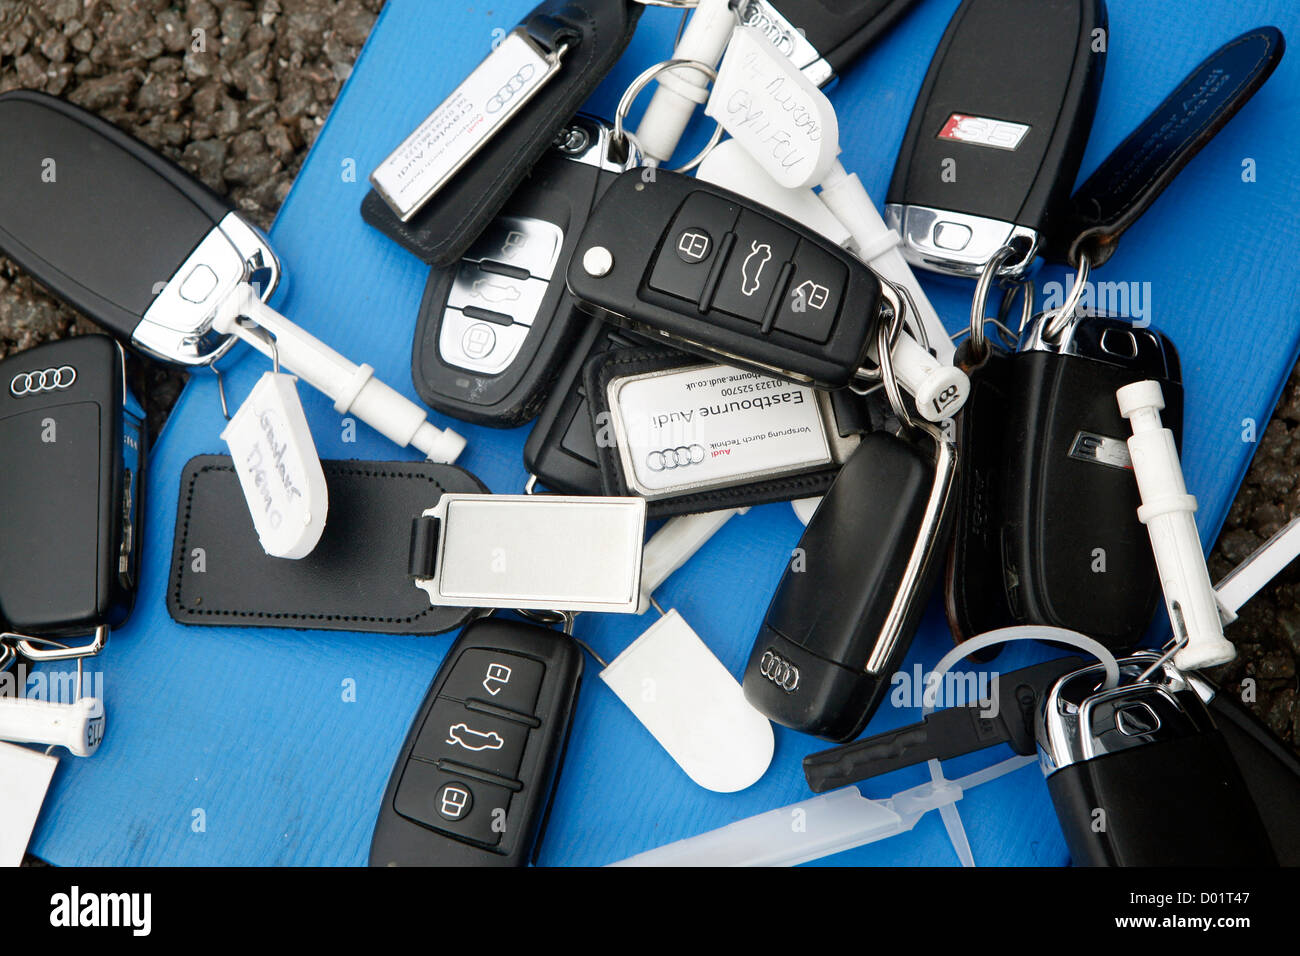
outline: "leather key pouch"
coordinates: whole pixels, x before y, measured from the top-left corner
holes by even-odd
[[[444,493],[482,493],[488,490],[476,477],[457,467],[426,462],[323,461],[331,510],[322,538],[311,554],[297,561],[271,557],[262,550],[230,457],[205,454],[188,462],[182,480],[167,601],[170,615],[180,623],[193,625],[279,627],[421,635],[437,634],[459,627],[480,612],[473,608],[431,607],[426,593],[415,586],[408,575],[411,520],[436,504]]]
[[[1266,26],[1253,29],[1226,43],[1195,68],[1137,129],[1114,150],[1072,197],[1066,228],[1052,235],[1053,246],[1047,250],[1047,258],[1077,266],[1085,253],[1093,267],[1101,265],[1112,256],[1125,230],[1134,223],[1184,168],[1245,105],[1265,83],[1283,57],[1285,38],[1276,27]]]
[[[869,402],[849,390],[825,392],[728,366],[705,364],[674,349],[652,347],[614,350],[593,357],[583,371],[604,494],[617,496],[638,495],[646,498],[651,518],[743,507],[824,494],[864,433],[880,428]]]
[[[555,75],[539,87],[517,114],[504,122],[465,165],[448,178],[433,198],[403,220],[373,188],[362,202],[362,215],[368,223],[431,265],[445,267],[456,263],[499,211],[620,57],[631,38],[644,6],[630,0],[547,0],[534,9],[519,25],[538,46],[552,55],[563,49]]]

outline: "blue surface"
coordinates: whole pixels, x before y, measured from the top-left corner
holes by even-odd
[[[164,599],[181,468],[195,454],[224,451],[215,385],[206,375],[187,387],[152,455],[142,588],[134,615],[91,669],[102,669],[109,719],[106,742],[93,760],[64,759],[33,840],[32,851],[57,864],[363,864],[384,783],[416,707],[450,640],[284,630],[182,627],[167,616]],[[1176,339],[1186,380],[1185,466],[1205,542],[1214,538],[1256,445],[1243,441],[1243,419],[1266,422],[1297,354],[1300,235],[1300,151],[1295,124],[1300,57],[1292,53],[1260,93],[1130,231],[1098,280],[1150,282],[1153,322]],[[271,233],[290,280],[275,302],[287,315],[412,397],[409,348],[427,267],[364,225],[358,211],[367,173],[487,53],[496,29],[509,30],[533,0],[498,0],[490,5],[390,0]],[[739,795],[714,795],[692,784],[591,671],[584,689],[541,863],[600,864],[808,797],[799,761],[823,742],[778,727],[775,761],[761,782]],[[1300,38],[1300,6],[1287,0],[1110,0],[1111,45],[1099,115],[1084,165],[1085,176],[1206,54],[1244,29],[1270,22]],[[658,593],[662,605],[676,607],[737,677],[800,526],[787,505],[771,505],[734,520]],[[840,114],[845,161],[881,203],[916,92],[957,0],[926,0],[830,94]],[[969,794],[960,805],[977,861],[983,864],[1063,864],[1066,854],[1041,776],[1032,766]],[[497,492],[519,492],[526,479],[520,455],[527,429],[507,433],[458,424],[471,443],[461,462]],[[607,117],[630,79],[669,52],[678,15],[651,8],[623,60],[590,104]],[[831,864],[955,864],[937,814],[930,814],[912,833],[832,858]],[[362,426],[349,444],[328,401],[305,387],[301,392],[322,458],[411,458]],[[608,660],[650,623],[648,618],[583,616],[577,631]],[[905,665],[933,665],[952,642],[936,604]],[[955,330],[966,320],[971,285],[925,280],[936,306]],[[232,400],[244,396],[265,363],[252,357],[228,378]],[[923,779],[917,769],[870,782],[863,791],[881,797]],[[869,728],[873,733],[917,718],[918,710],[885,705]],[[1018,647],[998,659],[1002,669],[1057,655],[1048,649]],[[1258,181],[1242,182],[1242,163],[1254,160]],[[348,679],[355,681],[356,702],[343,700]],[[1039,283],[1060,279],[1061,270],[1043,270]],[[967,758],[954,775],[991,758]],[[359,181],[344,179],[351,159]]]

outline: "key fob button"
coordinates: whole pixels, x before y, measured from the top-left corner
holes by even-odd
[[[486,263],[499,263],[522,270],[532,277],[545,281],[552,277],[563,245],[564,232],[557,224],[534,217],[514,216],[501,216],[493,220],[463,258],[467,261]]]
[[[760,324],[777,288],[783,265],[793,257],[797,243],[796,235],[748,209],[741,213],[735,232],[737,237],[724,268],[713,303],[713,309]]]
[[[949,251],[960,251],[966,248],[970,243],[973,233],[970,227],[962,224],[945,221],[940,221],[935,224],[933,234],[933,242],[936,247]]]
[[[422,760],[412,760],[407,763],[394,799],[394,807],[401,816],[449,834],[491,846],[498,845],[503,835],[500,827],[493,824],[498,820],[504,820],[511,798],[511,791],[504,787],[452,775]]]
[[[738,208],[720,197],[696,190],[685,199],[665,235],[649,280],[651,288],[695,303],[699,302],[716,258],[722,237],[731,229],[737,218]]]
[[[521,765],[524,745],[528,732],[527,726],[467,708],[462,702],[441,698],[433,708],[412,751],[414,756],[431,761],[446,760],[478,769],[509,779],[515,778]]]
[[[193,269],[183,281],[179,290],[181,297],[192,303],[198,304],[206,301],[216,288],[219,281],[217,275],[209,266],[201,264]]]
[[[443,697],[464,701],[473,699],[487,701],[494,705],[524,714],[533,714],[545,671],[544,665],[540,662],[512,654],[484,649],[466,649],[456,661],[442,691]]]
[[[439,345],[443,360],[451,366],[483,374],[495,374],[506,368],[519,352],[530,330],[529,326],[516,323],[501,324],[497,318],[485,321],[489,317],[476,310],[466,311],[448,310],[444,317]]]
[[[795,255],[794,273],[775,321],[775,329],[823,344],[828,339],[837,318],[847,281],[847,270],[819,248],[806,242],[801,242]]]

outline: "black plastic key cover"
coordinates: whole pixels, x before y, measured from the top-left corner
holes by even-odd
[[[887,205],[954,212],[1047,233],[1065,216],[1095,113],[1103,70],[1107,20],[1104,0],[966,0],[954,15],[934,57],[904,138],[887,197]],[[945,223],[925,217],[933,232],[920,240],[942,257],[944,251],[971,251],[974,245],[968,226],[957,221],[945,236],[938,232]]]
[[[35,636],[79,636],[102,626],[117,627],[130,613],[137,579],[145,436],[139,406],[126,390],[121,347],[107,336],[89,335],[53,342],[0,361],[0,527],[0,627]]]
[[[887,659],[874,672],[867,669],[915,545],[935,478],[935,463],[924,449],[884,432],[865,435],[812,517],[772,601],[754,645],[743,679],[744,696],[757,710],[781,725],[839,742],[858,736],[879,703],[914,631],[925,602],[913,600],[909,617]],[[922,582],[917,593],[926,595],[930,588]]]
[[[169,281],[193,249],[230,211],[221,199],[152,150],[92,114],[52,96],[29,91],[0,94],[0,249],[52,292],[128,341],[155,297],[159,284]]]

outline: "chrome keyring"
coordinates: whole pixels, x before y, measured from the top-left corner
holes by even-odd
[[[994,281],[1007,261],[1018,254],[1014,246],[1006,245],[999,249],[989,261],[980,274],[972,301],[969,333],[973,360],[978,363],[988,356],[989,350],[985,327],[989,319],[986,314],[988,298]],[[1001,328],[1017,290],[1024,290],[1021,325],[1023,329],[1032,314],[1033,302],[1033,282],[1021,281],[1008,286],[996,322]]]
[[[651,66],[635,78],[624,93],[615,112],[613,137],[616,144],[625,143],[635,138],[625,130],[624,123],[634,101],[649,83],[668,70],[680,68],[693,69],[702,74],[711,82],[717,80],[717,71],[708,65],[698,61],[686,59],[670,59]],[[665,171],[685,173],[695,169],[721,141],[724,131],[721,124],[717,123],[714,133],[702,151],[682,166]]]

